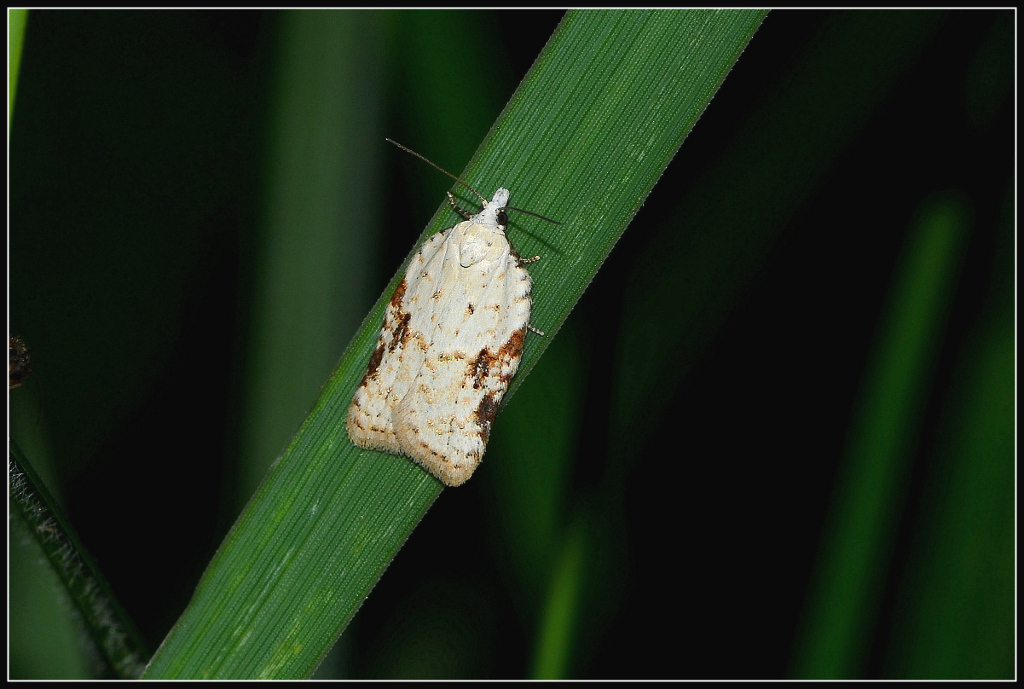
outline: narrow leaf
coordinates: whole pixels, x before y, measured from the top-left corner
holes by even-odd
[[[528,338],[520,370],[508,394],[528,374],[656,182],[762,20],[762,11],[569,12],[460,177],[489,194],[500,185],[512,190],[512,204],[561,221],[557,227],[527,217],[509,232],[521,255],[541,254],[542,260],[530,267],[534,280],[533,323],[548,335]],[[152,678],[302,677],[310,674],[349,621],[402,544],[441,491],[441,484],[407,459],[354,448],[343,431],[347,407],[374,347],[385,304],[403,272],[401,268],[350,344],[308,417],[234,526],[203,577],[192,602],[153,658],[145,676]],[[454,223],[450,210],[443,205],[423,232],[424,238]],[[454,193],[469,206],[463,189]]]

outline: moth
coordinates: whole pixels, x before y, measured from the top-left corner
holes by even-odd
[[[499,404],[519,366],[530,319],[532,280],[524,265],[540,258],[521,258],[506,237],[509,209],[556,221],[508,205],[510,190],[499,187],[489,202],[469,185],[393,140],[386,139],[462,183],[482,201],[482,209],[474,215],[460,208],[449,191],[449,203],[465,220],[430,237],[411,260],[403,278],[388,303],[377,345],[349,408],[346,426],[351,441],[360,447],[407,455],[448,486],[462,485],[480,464]]]

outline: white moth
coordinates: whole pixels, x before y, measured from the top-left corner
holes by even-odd
[[[463,484],[481,462],[496,411],[519,365],[531,310],[531,277],[523,265],[539,258],[521,259],[506,237],[509,190],[500,187],[475,216],[459,208],[449,192],[453,208],[468,219],[430,237],[414,256],[388,304],[375,351],[349,408],[346,426],[350,438],[357,446],[409,456],[449,487]]]

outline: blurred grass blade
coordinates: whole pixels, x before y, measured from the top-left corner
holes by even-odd
[[[579,450],[583,429],[584,408],[589,370],[588,348],[577,322],[571,316],[531,375],[518,390],[515,398],[502,413],[502,423],[496,425],[487,448],[492,460],[486,485],[488,501],[494,504],[501,537],[494,540],[494,552],[504,574],[514,581],[511,588],[523,593],[515,598],[525,606],[520,610],[525,625],[537,624],[535,617],[549,591],[552,568],[564,540],[567,511],[566,501],[572,481],[573,463]]]
[[[99,657],[114,675],[121,678],[137,678],[143,670],[146,654],[144,642],[131,620],[114,598],[109,586],[83,548],[75,533],[71,530],[58,507],[14,440],[9,440],[9,491],[12,513],[20,517],[60,580],[79,614]]]
[[[543,613],[534,656],[533,679],[562,679],[568,676],[571,653],[571,646],[581,598],[586,560],[585,530],[578,524],[568,531],[568,535],[557,558],[550,582],[550,590]]]
[[[1016,259],[1015,186],[1005,194],[995,251],[998,267],[992,274],[984,309],[972,327],[975,332],[960,357],[945,402],[918,516],[911,529],[914,542],[907,569],[895,598],[901,602],[892,622],[892,643],[887,650],[885,669],[887,677],[949,679],[1012,679],[1015,675],[1016,642],[1015,567],[1016,510],[1015,393],[1016,347],[1014,271]]]
[[[773,87],[763,106],[750,115],[713,167],[690,188],[676,191],[682,197],[674,218],[649,236],[624,288],[623,321],[619,329],[614,373],[609,456],[614,458],[607,482],[614,486],[633,470],[636,448],[644,447],[644,434],[658,425],[647,422],[651,411],[665,405],[758,272],[799,208],[916,61],[941,22],[939,14],[862,12],[843,14],[830,19],[792,68],[797,77]],[[675,343],[671,348],[650,348],[648,324],[657,322],[661,339]],[[865,35],[877,42],[877,48],[867,52],[862,48]]]
[[[898,523],[899,506],[904,500],[903,489],[915,450],[919,425],[931,386],[931,373],[944,330],[950,295],[954,290],[966,228],[966,211],[953,198],[927,202],[910,235],[901,267],[889,292],[887,308],[879,327],[875,351],[869,363],[850,431],[849,445],[830,510],[795,652],[795,676],[803,678],[858,678],[866,671],[875,621],[881,603],[895,534],[890,526]]]
[[[383,78],[383,40],[387,15],[375,12],[296,11],[280,14],[280,44],[270,125],[254,299],[241,440],[243,464],[239,493],[247,499],[259,486],[271,462],[288,442],[336,362],[337,354],[365,315],[363,306],[376,297],[373,240],[380,203],[378,175],[384,151],[379,144]]]
[[[920,519],[923,556],[909,574],[899,599],[909,619],[897,621],[895,642],[888,658],[892,677],[920,679],[1013,679],[1015,672],[1015,581],[1014,378],[1015,340],[1012,319],[1007,318],[1002,328],[988,334],[964,362],[965,376],[961,397],[950,397],[957,414],[950,414],[951,428],[941,447],[949,455],[940,466],[948,470],[932,483],[928,512]]]
[[[9,106],[8,129],[9,135],[12,120],[18,80],[25,31],[28,15],[28,9],[12,9],[8,8],[9,26]]]
[[[569,12],[464,171],[452,171],[489,194],[499,185],[512,189],[512,203],[563,222],[560,227],[522,219],[510,234],[520,254],[544,257],[530,269],[534,279],[533,323],[548,335],[529,338],[510,395],[534,365],[708,103],[765,15],[760,11],[598,12]],[[374,347],[385,304],[398,281],[399,271],[357,333],[300,429],[239,518],[206,571],[191,602],[146,669],[148,678],[279,678],[308,676],[342,631],[399,548],[442,489],[439,483],[407,459],[354,448],[343,430],[347,407]],[[424,232],[424,237],[452,224],[452,213],[442,204]]]

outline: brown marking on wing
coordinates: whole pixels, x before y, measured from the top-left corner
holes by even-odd
[[[498,401],[500,401],[500,394],[497,395],[493,392],[489,392],[483,397],[478,408],[475,413],[475,418],[480,428],[481,438],[485,444],[488,438],[492,422],[498,410]]]
[[[408,325],[411,318],[411,313],[399,312],[396,319],[397,323],[396,329],[391,343],[388,348],[392,353],[398,346],[404,346],[409,336]]]
[[[383,343],[380,343],[374,352],[369,362],[367,370],[361,383],[361,386],[365,386],[370,379],[375,375],[382,359],[385,347]]]
[[[469,376],[473,381],[473,389],[480,389],[489,375],[490,369],[496,358],[485,347],[472,362],[469,369]]]
[[[486,348],[481,351],[471,368],[475,388],[481,387],[493,366],[504,368],[513,360],[521,357],[525,335],[525,328],[521,328],[513,332],[509,340],[501,346],[496,354],[491,354]],[[484,443],[488,440],[492,422],[498,410],[499,405],[513,372],[499,374],[497,389],[490,390],[484,396],[474,414],[480,429],[479,433]]]
[[[493,353],[487,348],[482,348],[469,367],[468,379],[472,379],[474,389],[480,389],[491,374],[491,370],[496,366],[501,367],[511,360],[521,357],[525,335],[525,327],[513,332],[509,340],[500,347],[497,353]],[[503,386],[507,383],[512,375],[502,374],[498,377]]]
[[[507,362],[513,359],[519,359],[522,354],[526,329],[520,328],[512,333],[510,338],[499,350],[496,356],[497,361]],[[500,376],[503,383],[507,383],[512,375],[504,375]]]
[[[407,288],[407,280],[403,278],[403,279],[396,288],[395,292],[394,292],[390,301],[390,305],[400,310],[401,305]]]
[[[403,345],[408,336],[408,325],[411,315],[402,310],[402,302],[404,298],[407,286],[407,282],[404,278],[396,288],[386,308],[381,334],[378,340],[378,345],[370,359],[360,386],[365,386],[375,375],[383,358],[385,349],[384,332],[392,330],[392,340],[387,346],[388,351],[393,352],[398,346]],[[393,316],[389,325],[389,314]]]
[[[391,353],[397,348],[404,345],[409,336],[408,325],[412,315],[402,309],[402,303],[405,296],[407,286],[407,282],[404,278],[396,289],[389,303],[389,309],[394,309],[395,326],[391,343],[388,345],[388,349]],[[387,324],[387,318],[385,318],[385,328]]]

